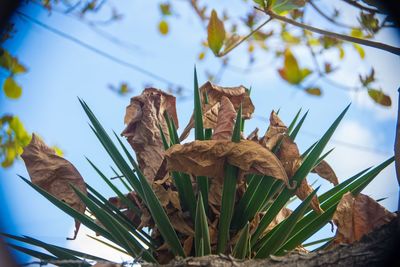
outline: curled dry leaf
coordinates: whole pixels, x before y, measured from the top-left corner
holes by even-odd
[[[140,224],[140,214],[135,213],[135,212],[130,209],[128,209],[128,205],[118,197],[110,197],[108,201],[118,209],[132,222],[134,226],[138,227]],[[126,195],[126,196],[130,202],[131,200],[136,206],[140,207],[142,206],[138,199],[136,195],[136,192],[132,191]]]
[[[221,104],[218,113],[217,124],[214,130],[212,137],[213,140],[231,140],[234,127],[235,124],[236,112],[232,104],[228,98],[224,96],[221,99]]]
[[[73,208],[81,213],[85,213],[86,206],[75,193],[71,187],[72,185],[85,194],[87,193],[86,185],[82,177],[75,167],[67,160],[57,155],[53,149],[49,147],[39,138],[33,133],[30,144],[24,148],[24,150],[21,156],[24,161],[32,182],[33,184],[37,185],[58,199],[66,203]],[[76,238],[80,225],[79,221],[75,220],[75,231],[72,239]]]
[[[290,180],[292,178],[300,166],[301,164],[301,156],[298,149],[297,144],[289,137],[285,135],[282,140],[280,145],[280,149],[278,150],[277,155],[279,159],[282,163]],[[305,177],[301,182],[296,191],[296,195],[302,200],[306,199],[308,195],[313,192],[313,188],[308,183]],[[312,199],[310,204],[313,209],[314,210],[319,213],[322,212],[319,202],[318,197],[315,195]]]
[[[300,166],[302,162],[301,156],[297,145],[287,134],[287,128],[274,111],[272,111],[270,117],[270,125],[267,131],[264,136],[260,141],[262,145],[271,150],[276,147],[276,145],[280,144],[279,150],[277,152],[277,157],[281,162],[289,179],[293,177],[297,170]],[[309,194],[313,192],[312,187],[308,183],[306,178],[304,178],[298,187],[296,191],[296,195],[303,201]],[[311,202],[312,208],[317,212],[322,212],[317,196],[314,196]]]
[[[248,90],[244,86],[230,87],[222,87],[211,83],[211,82],[207,82],[200,87],[200,96],[202,105],[203,119],[204,128],[210,128],[214,129],[217,124],[217,119],[219,107],[221,103],[223,96],[228,98],[237,112],[239,108],[240,104],[242,104],[242,117],[245,119],[249,119],[254,111],[254,106],[248,94]],[[180,137],[181,141],[185,139],[188,135],[190,131],[194,126],[193,114],[191,120],[185,128]],[[206,103],[205,98],[207,95],[208,103]]]
[[[271,150],[273,149],[287,132],[287,128],[274,111],[272,111],[270,115],[270,123],[269,127],[263,137],[261,138],[260,143],[268,149]]]
[[[277,157],[271,152],[255,142],[247,140],[243,140],[238,143],[222,140],[209,140],[207,141],[196,141],[182,145],[178,144],[173,146],[167,150],[165,155],[167,160],[167,169],[171,171],[178,171],[183,172],[197,176],[204,176],[213,177],[221,179],[224,177],[224,167],[225,161],[232,165],[236,166],[244,173],[252,173],[270,176],[283,181],[288,185],[288,179],[284,169]]]
[[[351,244],[361,239],[365,235],[377,228],[389,222],[396,217],[396,214],[390,212],[373,199],[363,194],[359,194],[355,197],[349,192],[344,195],[339,203],[333,216],[333,220],[337,227],[337,232],[334,241],[335,244],[342,243],[346,243]]]
[[[206,104],[204,105],[202,109],[203,113],[203,127],[207,129],[214,128],[217,123],[218,113],[220,107],[220,103],[215,103],[214,105]],[[194,128],[194,116],[192,115],[188,124],[183,131],[180,136],[180,141],[182,141],[187,138],[189,134],[191,129]]]
[[[324,160],[323,159],[312,171],[313,173],[317,173],[320,177],[325,179],[330,182],[334,185],[338,185],[339,183],[338,178],[335,173],[331,166]]]
[[[178,122],[175,105],[176,101],[175,97],[160,90],[153,88],[146,88],[141,95],[131,98],[130,104],[126,109],[125,121],[126,127],[121,135],[126,137],[129,143],[135,151],[139,165],[148,181],[152,182],[158,171],[162,163],[164,155],[164,150],[159,127],[161,127],[168,141],[169,141],[169,134],[167,124],[164,117],[164,112],[167,112],[172,119],[178,129]]]

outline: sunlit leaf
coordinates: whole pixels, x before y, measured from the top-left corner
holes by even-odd
[[[365,52],[364,50],[360,45],[353,43],[353,47],[355,48],[359,55],[361,59],[364,59],[365,57]]]
[[[18,99],[22,94],[22,90],[21,86],[17,84],[15,80],[11,77],[8,77],[5,81],[3,85],[3,89],[5,94],[8,98],[14,99]]]
[[[267,3],[268,8],[272,9],[275,13],[281,13],[295,9],[296,9],[300,8],[304,6],[306,2],[305,0],[269,0]]]
[[[0,48],[0,66],[6,69],[11,72],[11,74],[15,75],[19,74],[24,73],[27,71],[26,67],[21,64],[16,57],[11,56],[8,51],[4,50],[5,49]]]
[[[215,55],[219,55],[218,54],[222,47],[224,42],[226,33],[225,31],[224,22],[219,19],[216,11],[212,9],[211,15],[207,29],[208,31],[208,45]]]
[[[278,70],[279,73],[282,78],[291,84],[300,84],[306,77],[312,73],[310,69],[304,68],[300,68],[298,64],[297,60],[290,50],[286,49],[284,53],[284,66]]]
[[[169,27],[168,23],[164,20],[160,21],[160,22],[158,26],[159,32],[163,35],[167,35],[169,31]]]
[[[368,94],[372,99],[375,102],[381,105],[389,107],[392,105],[391,97],[382,92],[382,90],[372,89],[368,89]]]

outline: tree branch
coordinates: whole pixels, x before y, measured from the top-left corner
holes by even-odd
[[[333,17],[329,16],[322,11],[313,1],[309,1],[308,3],[314,8],[314,10],[327,20],[332,23],[338,26],[346,28],[355,28],[355,27],[348,25],[342,23],[335,20]]]
[[[395,160],[396,174],[399,185],[400,187],[400,87],[399,90],[399,103],[397,120],[396,131],[395,144],[394,148],[395,156]],[[400,210],[400,196],[399,194],[398,206],[398,210]]]
[[[270,10],[264,10],[257,7],[255,8],[265,13],[271,17],[271,18],[279,20],[310,31],[316,33],[324,35],[342,40],[376,48],[382,50],[398,55],[400,55],[400,47],[395,47],[382,43],[368,40],[349,36],[347,35],[331,32],[298,22],[289,18],[276,14]]]
[[[373,8],[371,8],[364,6],[353,0],[341,0],[343,1],[350,5],[351,5],[361,10],[366,11],[372,13],[387,14],[377,9]]]

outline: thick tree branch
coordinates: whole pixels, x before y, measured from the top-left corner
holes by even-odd
[[[395,47],[382,43],[368,40],[354,37],[342,34],[332,32],[321,29],[308,25],[299,22],[283,16],[276,14],[270,10],[264,10],[256,7],[256,9],[260,10],[268,15],[272,18],[285,22],[312,32],[347,41],[367,46],[372,47],[392,53],[400,56],[400,47]]]
[[[310,267],[314,266],[335,267],[340,267],[357,266],[361,267],[400,266],[400,261],[398,254],[400,227],[400,219],[399,216],[388,224],[363,237],[360,241],[351,245],[342,245],[334,247],[330,249],[306,254],[294,252],[286,256],[280,257],[271,256],[271,258],[254,260],[238,260],[229,256],[219,255],[214,255],[195,258],[188,258],[174,261],[164,266],[167,267],[184,267],[189,266],[206,267],[260,267],[264,266],[273,267]],[[147,267],[152,267],[156,265],[143,263],[142,266]]]

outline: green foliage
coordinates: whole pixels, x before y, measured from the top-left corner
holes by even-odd
[[[14,161],[22,152],[24,147],[28,145],[31,139],[31,136],[25,129],[19,118],[15,116],[6,115],[0,118],[0,132],[1,130],[0,139],[0,155],[1,163],[2,167],[8,167],[12,165]]]
[[[394,161],[393,157],[375,168],[365,170],[320,195],[319,199],[324,212],[317,213],[309,207],[310,202],[318,189],[308,196],[294,211],[290,216],[266,233],[264,231],[274,217],[290,200],[294,193],[295,188],[284,187],[281,182],[271,177],[255,176],[249,179],[249,184],[243,196],[235,203],[237,176],[237,168],[227,164],[223,190],[217,252],[225,252],[227,243],[237,234],[237,241],[233,248],[232,252],[235,257],[242,258],[252,257],[263,258],[272,255],[283,255],[300,245],[331,220],[337,205],[344,194],[349,191],[357,195],[386,167]],[[90,212],[101,224],[96,223],[93,217],[78,212],[63,202],[54,197],[38,186],[23,178],[25,182],[59,208],[86,226],[115,244],[121,247],[122,251],[134,257],[143,257],[146,261],[155,262],[155,255],[158,245],[153,242],[149,234],[142,230],[136,228],[117,208],[112,205],[98,192],[88,184],[89,194],[86,195],[74,188],[75,192],[86,205]],[[180,241],[168,217],[158,199],[132,157],[127,155],[133,166],[133,172],[85,102],[81,101],[83,107],[93,125],[92,129],[117,166],[144,202],[150,212],[158,230],[175,255],[185,257]],[[82,260],[87,259],[100,260],[97,257],[51,245],[31,238],[6,235],[11,239],[43,248],[50,254],[40,252],[13,244],[13,248],[40,259],[71,259]],[[202,198],[203,194],[198,194],[198,200],[190,200],[196,207],[194,219],[195,238],[194,236],[195,255],[200,256],[212,253],[211,249],[207,215]],[[347,110],[348,106],[334,122],[321,139],[306,152],[302,164],[292,179],[298,184],[325,155],[321,157],[321,153]],[[134,211],[140,213],[138,209],[90,160],[89,162],[104,182]],[[249,224],[255,213],[262,209],[266,211],[255,232],[251,234],[249,230]],[[298,133],[305,119],[305,115],[296,123],[301,114],[299,110],[291,124],[291,133],[296,132],[292,138]],[[239,141],[241,125],[241,109],[239,109],[232,141]],[[271,205],[265,208],[265,204],[274,196],[276,197]],[[174,182],[182,178],[180,174],[174,178]],[[118,139],[124,151],[128,153],[122,142]],[[326,242],[331,239],[325,239],[320,242]],[[166,147],[170,144],[164,143]]]
[[[280,14],[281,13],[286,12],[291,10],[300,8],[304,6],[306,2],[305,0],[267,0],[267,8],[270,9],[276,13]]]

